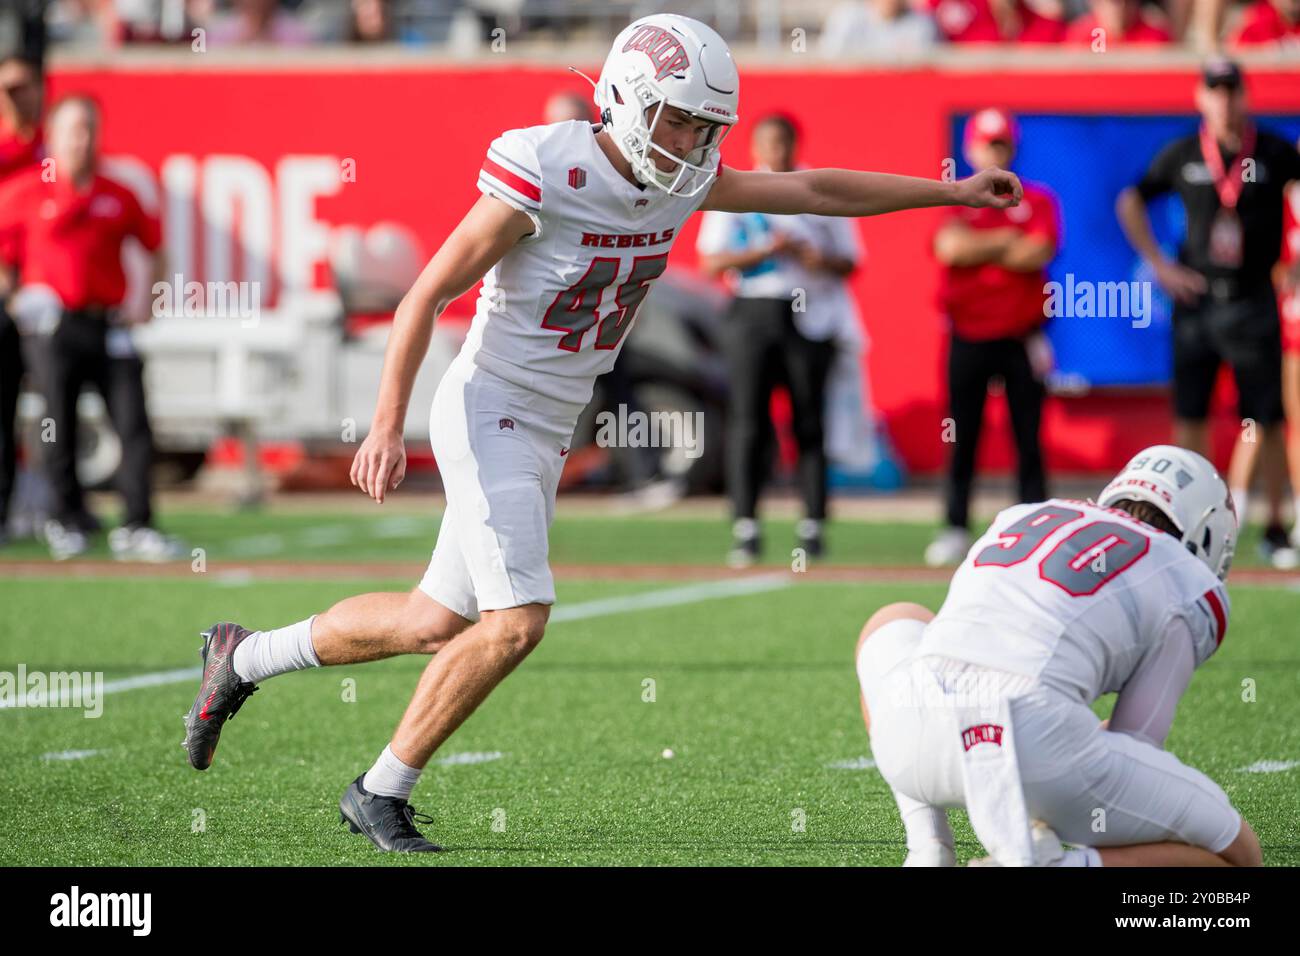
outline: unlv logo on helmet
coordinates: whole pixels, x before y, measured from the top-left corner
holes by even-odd
[[[661,80],[671,74],[681,72],[690,66],[690,61],[682,44],[668,31],[653,24],[646,24],[638,29],[622,48],[623,52],[637,50],[644,51],[656,68],[655,80]]]

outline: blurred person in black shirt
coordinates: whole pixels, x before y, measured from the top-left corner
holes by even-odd
[[[1116,212],[1133,248],[1153,267],[1158,283],[1174,298],[1173,357],[1174,443],[1209,456],[1208,412],[1216,378],[1222,362],[1231,365],[1238,392],[1244,439],[1254,441],[1256,428],[1262,437],[1261,453],[1266,461],[1285,456],[1280,319],[1271,273],[1281,251],[1284,190],[1290,180],[1300,179],[1300,154],[1288,141],[1257,127],[1248,115],[1242,73],[1235,63],[1218,57],[1207,64],[1195,98],[1203,121],[1197,133],[1168,144],[1156,157],[1140,182],[1120,193]],[[1150,199],[1176,191],[1186,208],[1187,232],[1175,262],[1163,254],[1152,233],[1146,207]],[[1266,466],[1269,514],[1265,548],[1277,563],[1289,563],[1294,556],[1282,523],[1283,485],[1280,469]],[[1240,520],[1244,522],[1254,456],[1236,456],[1227,477]]]

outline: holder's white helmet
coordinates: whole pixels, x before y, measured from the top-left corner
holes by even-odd
[[[1157,445],[1141,450],[1105,488],[1097,500],[1099,506],[1110,507],[1123,498],[1149,502],[1159,508],[1178,529],[1185,547],[1208,566],[1221,580],[1226,578],[1233,558],[1238,525],[1234,504],[1226,484],[1209,461],[1195,452],[1171,445]]]
[[[737,119],[739,77],[726,42],[709,26],[687,17],[670,14],[656,14],[636,20],[618,35],[600,74],[594,97],[604,123],[639,181],[679,196],[694,196],[711,184],[715,173],[705,166]],[[673,107],[710,121],[692,150],[683,160],[651,142],[657,123],[666,107]],[[656,154],[677,164],[665,173],[654,162]]]

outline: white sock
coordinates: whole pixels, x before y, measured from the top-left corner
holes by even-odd
[[[235,650],[232,663],[236,673],[245,680],[256,683],[284,673],[321,666],[310,637],[314,616],[305,620],[276,630],[255,632],[243,641]]]
[[[1243,488],[1231,489],[1231,493],[1238,518],[1239,527],[1244,527],[1247,523],[1248,490]]]
[[[822,532],[822,522],[816,519],[804,518],[799,521],[796,526],[796,536],[801,539],[808,539],[820,537]]]
[[[403,800],[408,800],[423,770],[407,765],[394,755],[390,746],[386,746],[373,766],[364,776],[362,787],[365,791],[379,795],[393,797]]]
[[[759,527],[757,521],[753,518],[741,518],[734,521],[733,526],[733,537],[738,540],[750,540],[758,537],[759,531]]]
[[[918,801],[894,790],[894,795],[905,827],[906,835],[906,844],[909,851],[921,851],[935,843],[942,844],[950,849],[954,847],[954,839],[945,810]]]

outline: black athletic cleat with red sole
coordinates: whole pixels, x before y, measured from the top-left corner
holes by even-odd
[[[346,823],[351,832],[364,835],[380,850],[391,852],[440,852],[443,848],[426,839],[415,827],[415,822],[432,823],[432,818],[418,812],[406,801],[398,798],[370,793],[363,788],[364,773],[346,789],[340,801],[340,823]]]
[[[201,634],[204,640],[201,652],[204,665],[200,690],[186,719],[186,737],[182,745],[187,749],[189,761],[195,769],[205,770],[211,765],[223,724],[237,713],[243,703],[257,688],[253,683],[242,679],[233,668],[233,651],[253,632],[235,623],[217,623]]]

